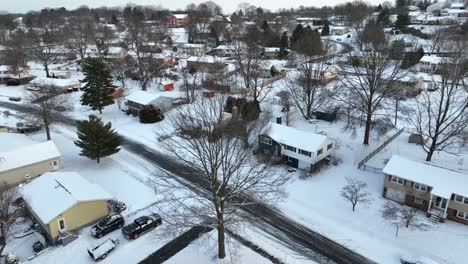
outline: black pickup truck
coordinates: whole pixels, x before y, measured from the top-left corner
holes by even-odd
[[[142,216],[134,220],[134,222],[126,226],[122,229],[122,233],[126,238],[131,239],[135,239],[139,237],[141,235],[153,229],[162,224],[162,217],[157,214],[150,214],[152,215]]]

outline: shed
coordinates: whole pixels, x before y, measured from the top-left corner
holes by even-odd
[[[91,183],[76,172],[53,172],[45,174],[29,183],[22,186],[20,190],[22,198],[24,199],[26,207],[35,220],[37,221],[41,228],[52,242],[64,233],[84,227],[95,222],[109,213],[107,202],[113,198],[109,193],[104,190],[98,185]]]
[[[168,96],[164,96],[159,94],[155,94],[144,91],[135,91],[126,97],[127,113],[136,115],[146,106],[151,105],[162,110],[162,111],[166,111],[172,107],[173,103],[173,98]]]
[[[163,81],[158,84],[158,89],[161,91],[170,91],[174,90],[174,82],[172,81]]]

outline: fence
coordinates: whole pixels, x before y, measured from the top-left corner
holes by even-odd
[[[361,169],[362,166],[374,156],[384,148],[397,137],[402,133],[404,132],[404,128],[402,128],[393,135],[390,137],[386,139],[371,152],[364,157],[358,164],[358,169]]]
[[[364,171],[365,171],[377,174],[383,174],[383,168],[378,168],[370,166],[363,164],[360,169]]]

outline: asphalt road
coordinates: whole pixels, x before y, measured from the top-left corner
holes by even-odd
[[[294,252],[303,257],[319,263],[358,264],[374,264],[374,262],[362,255],[324,236],[317,231],[308,228],[282,213],[279,209],[260,202],[251,200],[248,196],[242,199],[248,199],[247,205],[242,208],[250,224],[275,238],[285,246]],[[209,189],[209,184],[204,178],[200,177],[200,173],[194,168],[169,157],[145,145],[125,137],[123,137],[123,146],[126,150],[146,159],[154,165],[163,169],[173,174],[181,184],[194,191],[204,196]],[[0,102],[1,107],[21,112],[28,106],[6,102]],[[76,122],[70,118],[66,123],[75,126]]]

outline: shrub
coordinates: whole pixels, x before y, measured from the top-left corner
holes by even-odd
[[[164,119],[164,115],[160,109],[155,107],[151,105],[149,106],[147,106],[139,112],[139,119],[140,123],[149,124],[158,122],[163,120]]]

